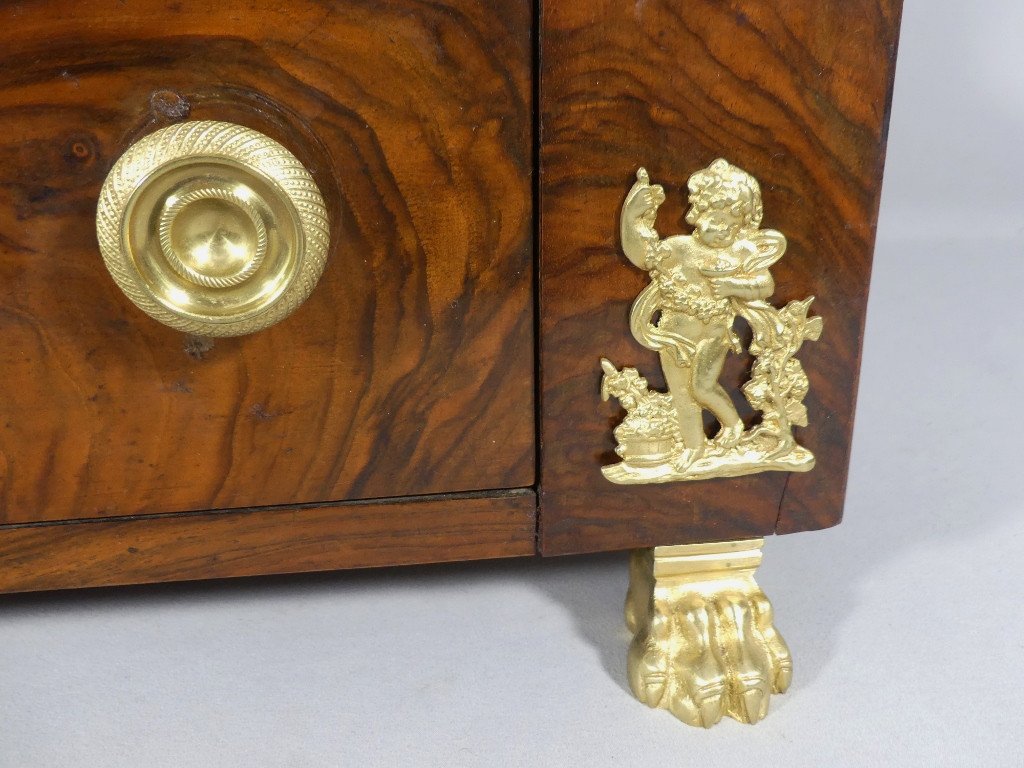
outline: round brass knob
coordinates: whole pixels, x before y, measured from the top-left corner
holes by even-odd
[[[281,321],[310,295],[324,269],[329,242],[328,214],[319,188],[298,159],[278,142],[252,129],[225,122],[195,121],[177,124],[150,134],[131,146],[114,165],[104,182],[97,210],[97,234],[102,256],[112,277],[128,298],[151,317],[176,329],[201,336],[234,336],[252,333]]]

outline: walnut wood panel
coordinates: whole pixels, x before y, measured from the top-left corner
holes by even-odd
[[[535,551],[535,493],[529,489],[502,493],[422,498],[210,513],[193,513],[0,527],[0,592],[10,592],[201,579],[533,555]]]
[[[584,0],[544,3],[541,20],[541,446],[541,549],[545,554],[736,538],[825,527],[841,519],[901,0],[652,0],[642,3]],[[817,454],[817,467],[808,474],[768,473],[740,478],[645,486],[615,486],[601,477],[600,465],[614,462],[612,429],[622,413],[599,400],[600,356],[639,368],[655,387],[665,388],[657,356],[636,344],[628,329],[629,307],[649,278],[625,259],[617,241],[618,212],[641,164],[669,195],[658,222],[663,235],[690,231],[683,222],[687,177],[721,155],[762,182],[766,227],[781,230],[789,240],[787,255],[773,268],[776,304],[815,294],[813,312],[826,318],[822,340],[805,345],[799,355],[810,378],[810,427],[797,430],[797,439]],[[742,409],[738,388],[749,372],[750,358],[732,356],[722,380]]]
[[[534,478],[531,156],[531,10],[528,0],[380,0],[184,3],[159,0],[34,0],[0,5],[0,371],[0,522],[39,521],[529,486]],[[94,209],[104,174],[130,143],[158,127],[189,118],[229,120],[263,131],[286,145],[310,168],[331,207],[334,235],[326,273],[310,300],[284,323],[253,336],[213,341],[186,337],[147,318],[122,295],[106,272],[95,242]]]

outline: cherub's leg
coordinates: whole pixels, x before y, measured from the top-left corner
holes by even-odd
[[[705,438],[702,420],[702,409],[691,393],[691,367],[679,364],[672,350],[662,350],[660,354],[663,371],[669,389],[676,415],[679,433],[684,446],[683,456],[678,457],[677,464],[679,469],[683,469],[699,457],[703,450]]]
[[[729,347],[725,339],[718,337],[704,340],[698,344],[693,362],[691,387],[694,397],[700,405],[712,412],[722,427],[714,442],[727,447],[736,444],[743,431],[743,424],[733,403],[728,394],[720,384],[719,379]]]

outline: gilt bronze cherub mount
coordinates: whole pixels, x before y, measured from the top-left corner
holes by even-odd
[[[769,268],[785,254],[787,240],[779,231],[760,229],[763,211],[759,185],[751,175],[720,158],[690,178],[687,222],[694,226],[693,234],[661,238],[655,229],[657,211],[666,198],[662,186],[652,185],[645,169],[641,168],[623,206],[620,221],[621,242],[627,259],[650,274],[651,281],[634,302],[630,315],[630,330],[643,347],[658,352],[669,393],[653,392],[635,368],[619,369],[603,358],[602,399],[617,398],[628,413],[615,432],[620,463],[602,468],[606,478],[615,483],[630,484],[736,476],[769,470],[806,471],[814,467],[814,455],[795,441],[791,428],[807,425],[807,411],[802,401],[808,390],[808,379],[795,355],[805,340],[819,339],[823,319],[806,316],[813,297],[777,309],[765,300],[775,291]],[[733,325],[737,315],[747,320],[754,334],[748,351],[755,357],[750,378],[742,388],[750,405],[762,414],[759,423],[746,430],[731,398],[718,381],[727,353],[744,351]],[[702,413],[710,410],[721,426],[713,440],[705,437]]]

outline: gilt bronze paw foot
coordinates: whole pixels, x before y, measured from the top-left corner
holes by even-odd
[[[752,577],[761,560],[762,539],[665,547],[635,551],[632,555],[625,619],[634,636],[628,655],[628,677],[635,696],[648,706],[665,708],[687,724],[709,728],[726,715],[745,723],[757,723],[767,714],[771,693],[783,693],[791,683],[792,665],[788,647],[773,626],[771,604]]]

